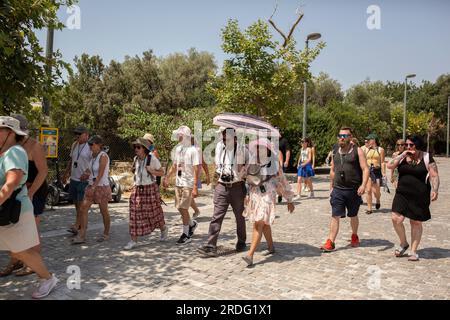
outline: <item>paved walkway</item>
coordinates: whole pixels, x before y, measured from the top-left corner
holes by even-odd
[[[328,197],[328,176],[315,177],[316,199],[303,198],[293,214],[288,214],[285,205],[278,205],[279,214],[273,229],[277,254],[268,258],[261,256],[264,242],[255,257],[256,265],[252,268],[246,268],[240,254],[204,259],[197,254],[195,249],[205,242],[212,209],[212,201],[210,192],[199,198],[201,214],[197,231],[191,244],[180,246],[175,244],[181,231],[179,215],[171,204],[164,208],[170,229],[170,240],[165,243],[158,243],[159,231],[143,240],[140,247],[132,251],[123,251],[123,246],[128,242],[127,201],[111,205],[112,225],[111,241],[98,244],[95,239],[102,231],[101,217],[96,207],[90,216],[89,240],[85,246],[71,246],[66,227],[74,220],[74,209],[67,205],[45,213],[42,225],[43,237],[43,254],[49,267],[61,279],[58,288],[48,299],[422,299],[450,299],[450,159],[438,158],[441,177],[441,190],[439,200],[431,205],[433,219],[425,224],[420,253],[421,262],[409,262],[404,258],[393,258],[394,245],[398,242],[390,221],[390,210],[393,194],[382,193],[382,210],[369,216],[361,214],[360,227],[361,248],[348,247],[351,231],[348,221],[344,219],[337,242],[337,252],[323,255],[318,248],[327,237],[330,212]],[[0,279],[0,299],[28,299],[31,291],[30,287],[36,280],[35,276],[20,278],[12,276]],[[225,219],[219,243],[226,247],[233,247],[235,242],[235,221],[231,211]],[[69,289],[67,282],[70,276],[67,272],[68,266],[78,266],[80,270],[80,289]],[[0,252],[0,265],[5,265],[8,258],[5,252]],[[247,224],[248,242],[251,237],[251,225]]]

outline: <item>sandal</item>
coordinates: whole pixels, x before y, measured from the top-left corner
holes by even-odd
[[[402,247],[400,246],[396,248],[394,253],[395,257],[402,257],[406,254],[405,253],[409,247],[409,244],[408,244],[404,247]]]
[[[71,227],[68,229],[67,228],[67,232],[71,233],[75,236],[78,235],[78,230],[74,227],[73,226]]]
[[[14,263],[8,263],[8,264],[4,269],[0,271],[0,277],[5,277],[12,274],[13,272],[14,271],[23,268],[23,263],[20,261],[18,261]]]
[[[15,271],[15,276],[20,277],[30,275],[36,273],[30,267],[26,266],[24,266],[16,272]]]
[[[375,206],[377,210],[379,210],[381,206],[381,204],[380,203],[376,203],[376,206]]]
[[[275,254],[275,249],[271,249],[273,250],[267,250],[261,254],[264,256],[269,256]]]
[[[72,245],[83,244],[86,242],[85,239],[83,239],[78,236],[76,238],[72,239],[71,243]]]
[[[373,213],[372,210],[366,210],[365,213],[369,215]]]
[[[100,236],[100,237],[95,241],[99,243],[109,240],[109,235],[104,235],[104,234]]]
[[[411,254],[408,259],[408,261],[412,261],[415,262],[420,260],[419,257],[420,256],[416,253],[417,254]]]

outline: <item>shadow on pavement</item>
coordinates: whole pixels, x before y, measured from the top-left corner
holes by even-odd
[[[308,257],[314,257],[321,256],[321,252],[319,248],[311,245],[301,243],[297,243],[277,242],[275,240],[274,245],[276,251],[275,254],[265,257],[259,255],[255,256],[254,261],[254,265],[270,263],[281,263],[287,261],[293,260],[297,258]],[[265,243],[261,243],[257,251],[260,252],[266,250]]]
[[[441,259],[450,258],[450,249],[446,249],[442,248],[433,247],[431,248],[426,248],[418,250],[418,253],[421,258],[430,259]]]
[[[390,241],[383,239],[360,239],[360,247],[385,247],[378,250],[380,252],[386,251],[394,247],[394,243]],[[350,245],[350,241],[348,241],[348,245],[343,247],[338,248],[337,251],[352,249],[355,249]]]

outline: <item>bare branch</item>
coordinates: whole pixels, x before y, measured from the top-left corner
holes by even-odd
[[[289,40],[290,40],[293,33],[295,29],[303,17],[304,15],[302,12],[297,19],[296,21],[291,28],[291,29],[287,37],[286,43],[286,45]]]
[[[270,18],[269,21],[269,22],[274,28],[283,38],[285,40],[284,43],[288,42],[287,41],[287,37],[285,35],[276,25]],[[283,45],[284,47],[284,44]]]
[[[278,7],[278,1],[276,4],[273,12],[269,19],[269,21],[270,21],[276,12]]]

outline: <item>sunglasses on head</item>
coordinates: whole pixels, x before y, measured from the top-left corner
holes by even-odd
[[[413,147],[416,145],[413,143],[406,143],[405,145],[408,147]]]
[[[349,134],[338,134],[337,137],[340,138],[345,138],[343,139],[348,138],[352,136]]]

